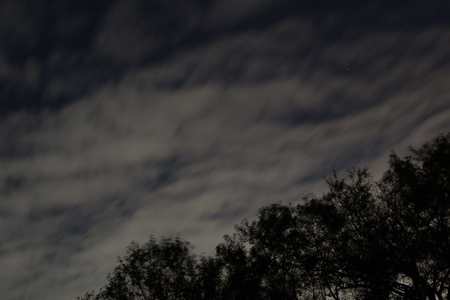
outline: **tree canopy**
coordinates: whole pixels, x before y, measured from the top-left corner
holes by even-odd
[[[450,134],[440,136],[418,149],[411,148],[411,155],[401,158],[394,153],[390,156],[388,168],[380,180],[375,181],[367,169],[350,169],[345,179],[341,179],[335,174],[326,180],[329,190],[321,196],[309,195],[298,205],[277,203],[260,209],[255,220],[250,222],[245,220],[236,227],[236,231],[217,246],[215,256],[194,256],[190,243],[178,237],[157,239],[151,238],[145,245],[131,244],[125,257],[118,260],[118,266],[108,277],[108,284],[97,293],[89,292],[78,300],[169,299],[368,299],[450,299]]]

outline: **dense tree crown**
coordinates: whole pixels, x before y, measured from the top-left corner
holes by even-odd
[[[340,179],[335,175],[327,179],[329,190],[321,196],[309,195],[298,205],[273,204],[260,210],[254,222],[245,221],[238,225],[234,234],[224,238],[224,242],[217,246],[215,256],[199,257],[193,254],[191,244],[177,237],[157,239],[151,238],[145,245],[131,244],[125,257],[119,259],[117,268],[108,277],[108,284],[97,293],[91,291],[78,300],[215,299],[389,299],[449,299],[450,273],[450,133],[436,138],[419,149],[411,149],[411,156],[400,158],[395,154],[390,155],[389,168],[379,181],[374,181],[366,169],[349,169],[347,179]]]

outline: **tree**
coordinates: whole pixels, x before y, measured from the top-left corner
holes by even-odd
[[[152,237],[148,242],[141,246],[134,241],[128,248],[127,254],[124,258],[119,257],[117,266],[112,274],[108,275],[108,284],[100,291],[98,295],[91,293],[86,294],[81,300],[93,299],[97,300],[150,299],[202,299],[202,293],[197,287],[198,281],[199,265],[195,256],[191,253],[192,248],[189,243],[177,237],[178,238],[162,238],[159,242]]]
[[[277,295],[284,299],[405,299],[449,299],[450,273],[449,237],[450,229],[450,135],[438,137],[418,150],[411,149],[412,155],[401,159],[395,154],[391,155],[388,169],[380,181],[375,182],[366,168],[348,170],[348,179],[339,179],[336,174],[326,180],[330,190],[320,197],[310,195],[304,198],[305,202],[296,206],[278,204],[262,208],[252,223],[245,221],[237,227],[237,240],[242,244],[241,248],[248,249],[248,262],[258,269],[259,289],[272,299]]]
[[[329,230],[338,229],[328,242],[334,246],[327,249],[335,253],[334,268],[322,268],[320,278],[331,278],[341,292],[347,290],[351,292],[351,298],[382,299],[449,299],[450,271],[449,241],[450,225],[450,135],[438,137],[418,150],[411,148],[412,155],[401,159],[395,153],[390,156],[389,168],[379,182],[374,182],[366,170],[353,170],[349,172],[349,182],[332,178],[328,180],[330,191],[320,198],[312,197],[305,206],[324,205],[331,205],[335,214],[334,219],[344,220],[340,227],[328,226]],[[317,216],[322,216],[322,225],[331,212],[322,210]]]
[[[449,237],[450,229],[450,134],[436,138],[432,143],[425,144],[420,150],[411,148],[413,155],[401,159],[395,154],[391,154],[390,167],[379,184],[383,198],[386,211],[386,223],[390,230],[384,236],[385,244],[389,247],[393,262],[397,271],[403,282],[402,289],[403,295],[413,299],[449,299],[450,273]]]
[[[413,300],[440,299],[450,300],[450,134],[438,137],[418,149],[411,148],[411,155],[400,159],[394,152],[390,157],[388,169],[379,181],[374,181],[367,169],[349,169],[346,179],[339,179],[335,173],[327,179],[328,191],[321,196],[309,195],[298,205],[277,203],[260,209],[254,221],[250,222],[246,220],[236,226],[236,231],[217,246],[215,256],[199,258],[192,254],[190,244],[178,238],[163,238],[159,242],[152,238],[149,242],[142,246],[132,243],[125,258],[119,258],[119,265],[108,279],[108,283],[98,294],[88,293],[79,300],[152,299],[292,299],[312,300],[327,299],[343,300],[348,299],[409,299]]]

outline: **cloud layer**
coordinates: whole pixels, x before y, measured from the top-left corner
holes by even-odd
[[[383,172],[391,148],[403,155],[408,145],[418,146],[450,128],[450,67],[446,46],[450,44],[449,23],[427,16],[427,9],[422,10],[422,27],[411,26],[409,12],[383,16],[382,22],[367,25],[362,16],[349,22],[350,7],[332,7],[328,10],[306,5],[278,6],[271,1],[212,1],[209,5],[199,1],[189,6],[177,1],[155,1],[154,7],[147,7],[140,2],[95,2],[95,14],[83,9],[70,15],[64,5],[51,9],[44,5],[29,9],[9,0],[3,4],[13,15],[25,18],[25,12],[33,12],[23,28],[11,26],[19,21],[14,18],[0,18],[7,25],[1,34],[3,40],[13,36],[30,50],[15,60],[9,47],[0,48],[0,82],[9,92],[2,93],[4,110],[0,122],[1,145],[0,262],[4,270],[0,275],[1,297],[7,299],[72,299],[104,284],[107,273],[113,270],[116,258],[132,240],[143,242],[150,236],[178,234],[195,244],[197,253],[211,253],[223,235],[233,231],[233,225],[245,218],[252,218],[260,207],[277,201],[296,202],[308,193],[321,193],[325,187],[321,179],[335,169],[340,173],[354,166],[368,166],[376,177]],[[47,54],[39,54],[39,38],[45,40],[45,34],[53,35]],[[50,20],[53,15],[72,16],[66,20],[58,18],[47,28],[39,16]],[[384,8],[357,6],[356,11],[374,19],[367,11]],[[68,34],[81,43],[71,50]],[[86,33],[85,40],[77,36]]]

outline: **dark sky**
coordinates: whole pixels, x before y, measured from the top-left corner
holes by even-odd
[[[384,170],[391,149],[403,156],[409,145],[417,146],[450,129],[450,1],[411,1],[191,0],[114,1],[110,0],[50,1],[1,0],[0,5],[0,267],[0,299],[70,300],[102,285],[131,240],[143,243],[151,236],[179,234],[196,246],[196,252],[210,254],[225,234],[233,232],[233,225],[246,218],[252,218],[260,207],[278,201],[298,203],[308,193],[324,192],[323,176],[331,175],[333,168],[341,175],[354,166],[368,167],[376,178]]]

